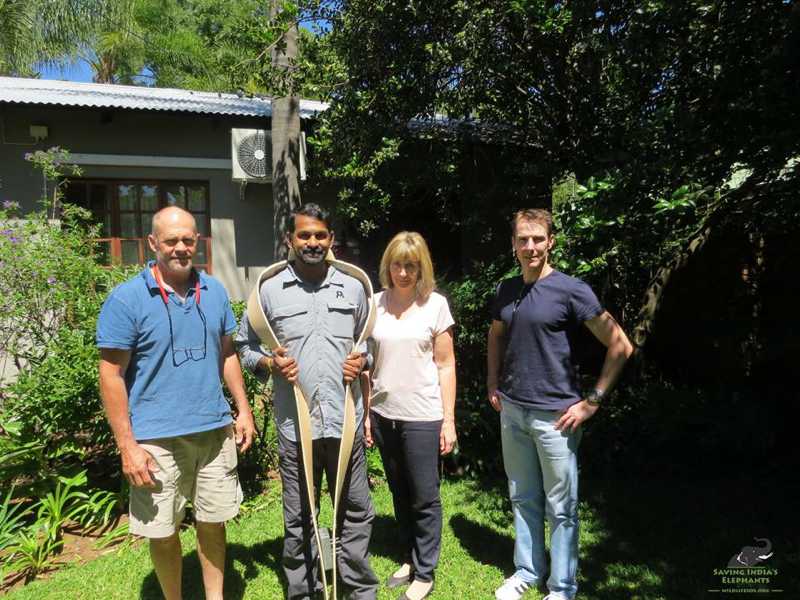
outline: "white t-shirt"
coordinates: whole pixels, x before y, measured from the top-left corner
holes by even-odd
[[[371,408],[385,418],[409,421],[434,421],[443,419],[443,407],[437,367],[433,358],[434,337],[451,327],[454,323],[447,301],[442,295],[433,292],[422,306],[416,305],[400,320],[387,312],[386,293],[382,292],[376,295],[377,318],[372,332],[373,352],[374,357]]]

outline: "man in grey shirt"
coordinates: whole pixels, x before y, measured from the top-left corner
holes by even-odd
[[[323,468],[333,495],[339,447],[344,418],[345,385],[357,379],[366,364],[366,347],[351,352],[353,343],[365,326],[368,314],[367,294],[358,280],[329,265],[324,259],[333,240],[327,213],[315,204],[306,204],[293,215],[286,241],[296,257],[286,268],[264,282],[260,290],[260,298],[265,315],[280,344],[269,357],[262,351],[258,337],[245,315],[235,339],[244,366],[265,380],[272,373],[274,414],[278,431],[279,466],[283,487],[283,507],[285,531],[283,565],[288,582],[288,600],[311,599],[321,588],[317,574],[316,548],[302,469],[293,385],[297,382],[308,400],[313,440],[314,488],[319,491]],[[369,564],[368,546],[374,513],[369,493],[363,442],[363,404],[358,383],[353,388],[358,432],[344,483],[337,526],[341,548],[337,554],[339,575],[345,591],[351,600],[375,600],[378,581]]]

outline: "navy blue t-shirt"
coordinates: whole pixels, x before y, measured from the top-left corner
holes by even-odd
[[[492,319],[505,322],[506,330],[506,347],[498,389],[502,399],[531,408],[546,410],[563,410],[581,399],[581,391],[572,358],[568,334],[584,322],[602,314],[604,310],[590,287],[582,281],[555,270],[548,275],[532,284],[525,285],[521,276],[503,280],[498,286],[492,309]]]

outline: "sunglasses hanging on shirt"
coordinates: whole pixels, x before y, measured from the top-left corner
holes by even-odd
[[[170,346],[173,366],[178,367],[189,361],[200,361],[206,359],[207,349],[207,324],[205,316],[200,306],[200,292],[199,277],[195,271],[195,305],[203,325],[203,344],[202,348],[180,348],[176,350],[174,344],[174,332],[169,305],[169,298],[162,282],[160,272],[156,264],[152,270],[167,312],[170,331]]]

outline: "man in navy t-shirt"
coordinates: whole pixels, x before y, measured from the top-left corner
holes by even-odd
[[[577,448],[580,440],[582,423],[594,415],[634,349],[624,332],[609,313],[604,310],[588,284],[553,269],[548,260],[554,241],[552,217],[548,210],[526,209],[516,213],[512,221],[512,245],[522,269],[522,276],[504,280],[498,287],[492,310],[492,322],[488,337],[487,364],[487,386],[489,402],[501,415],[503,457],[513,509],[515,530],[514,573],[495,592],[496,600],[517,600],[530,588],[542,581],[547,570],[544,534],[544,517],[548,519],[551,533],[550,568],[547,600],[570,600],[575,597],[578,548]],[[602,370],[593,390],[583,395],[573,366],[568,332],[584,323],[607,350]]]
[[[192,268],[192,259],[198,240],[195,220],[188,211],[170,206],[154,214],[149,244],[156,256],[138,275],[115,288],[104,303],[97,323],[97,344],[100,349],[99,380],[103,404],[121,456],[122,471],[130,484],[130,532],[149,538],[152,561],[166,600],[181,599],[182,554],[178,533],[187,501],[191,501],[196,523],[198,552],[207,600],[222,600],[225,557],[225,522],[238,514],[242,494],[237,475],[237,444],[242,452],[250,445],[254,432],[253,417],[246,397],[240,365],[231,336],[237,327],[226,291],[218,281]],[[221,374],[237,406],[234,420],[220,383]]]

